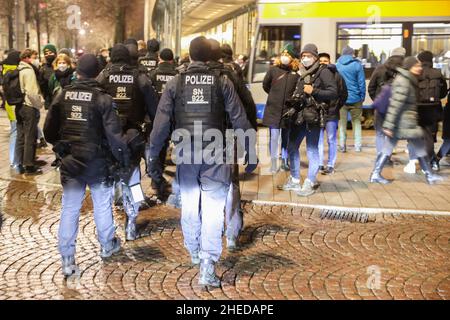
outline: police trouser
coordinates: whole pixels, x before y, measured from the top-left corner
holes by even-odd
[[[232,239],[238,238],[243,226],[243,216],[241,208],[241,199],[239,179],[239,166],[237,162],[237,142],[235,139],[234,148],[235,164],[231,166],[231,181],[226,203],[225,211],[226,231],[226,237]]]
[[[179,164],[177,172],[178,180],[180,187],[182,203],[182,213],[181,222],[185,246],[190,253],[199,252],[200,259],[210,259],[217,262],[221,256],[222,250],[222,238],[224,223],[224,213],[225,205],[230,184],[230,165],[222,164],[214,164],[210,165],[204,164]]]
[[[115,230],[112,208],[112,184],[106,182],[88,183],[81,177],[76,178],[62,177],[63,194],[62,199],[62,209],[58,235],[58,246],[60,254],[64,257],[75,255],[76,244],[76,240],[78,232],[80,212],[85,195],[86,186],[89,186],[94,208],[94,218],[97,230],[98,240],[102,247],[109,245],[114,238]]]

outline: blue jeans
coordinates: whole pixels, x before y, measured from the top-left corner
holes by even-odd
[[[288,157],[288,151],[287,151],[289,140],[289,129],[282,129],[270,127],[270,143],[269,147],[271,156],[271,159],[278,159],[279,151],[279,140],[281,134],[281,149],[282,159],[287,159]]]
[[[184,239],[184,245],[190,253],[199,252],[200,259],[210,259],[217,262],[222,254],[222,237],[224,226],[224,215],[225,205],[230,184],[230,171],[231,169],[229,165],[196,165],[182,164],[178,166],[177,175],[178,181],[180,186],[182,203],[181,218],[181,223]]]
[[[438,157],[442,158],[446,156],[450,150],[450,139],[444,139],[444,141],[438,153]]]
[[[383,123],[385,119],[385,115],[379,114],[381,113],[376,112],[375,116],[375,120],[376,140],[376,150],[377,154],[381,153],[382,152],[385,141],[387,138],[383,131]]]
[[[61,256],[65,257],[75,255],[76,247],[76,240],[78,232],[80,212],[85,194],[87,183],[81,179],[70,178],[63,181],[63,186],[62,209],[58,237],[58,246]],[[114,238],[115,232],[115,228],[113,219],[112,204],[112,185],[104,183],[97,183],[93,184],[89,184],[90,191],[93,202],[94,210],[94,217],[99,241],[103,248],[109,246]]]
[[[320,134],[319,145],[319,164],[323,166],[324,160],[324,131],[326,130],[327,135],[328,151],[328,162],[327,166],[334,168],[336,163],[337,157],[337,138],[338,120],[333,120],[326,123],[326,128],[321,130]]]
[[[232,174],[231,179],[232,181],[230,185],[225,207],[226,237],[229,238],[238,238],[243,227],[243,215],[241,209],[241,198],[239,180],[239,165],[232,165]]]
[[[300,179],[300,146],[304,138],[306,137],[307,149],[307,155],[309,162],[308,179],[315,184],[319,170],[319,152],[318,147],[320,135],[320,127],[316,126],[311,126],[311,128],[307,128],[306,124],[299,126],[292,126],[290,132],[288,152],[289,152],[290,169],[292,178]]]
[[[9,155],[10,165],[14,166],[18,164],[15,160],[15,150],[17,135],[17,122],[15,121],[10,121],[10,127],[11,127],[10,131],[9,150]]]

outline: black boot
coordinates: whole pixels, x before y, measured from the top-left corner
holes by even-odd
[[[286,171],[290,171],[290,168],[288,159],[282,159],[281,170]]]
[[[381,174],[383,168],[391,156],[381,153],[379,154],[378,154],[374,169],[371,175],[370,180],[371,183],[390,184],[391,182],[383,177]]]
[[[425,174],[428,184],[432,185],[433,184],[443,181],[443,178],[440,176],[433,173],[431,167],[430,162],[429,162],[427,157],[422,157],[418,159],[421,167]]]

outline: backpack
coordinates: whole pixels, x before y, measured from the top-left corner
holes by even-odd
[[[440,79],[436,73],[432,69],[428,71],[424,70],[423,78],[419,79],[418,102],[420,103],[440,103],[440,98],[441,84]]]
[[[19,77],[20,69],[9,71],[4,75],[3,80],[3,86],[6,102],[11,106],[23,104],[25,96],[21,90],[20,81]]]
[[[379,113],[383,115],[385,115],[389,106],[392,93],[392,88],[390,84],[387,84],[382,87],[380,92],[376,98],[375,99],[372,106]]]

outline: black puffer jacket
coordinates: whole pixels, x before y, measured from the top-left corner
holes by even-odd
[[[285,102],[290,99],[295,89],[296,84],[299,78],[297,72],[293,71],[288,67],[283,65],[271,67],[267,73],[263,81],[263,88],[266,93],[268,93],[268,98],[264,112],[263,123],[266,126],[277,128],[284,128],[285,125],[282,120],[282,115],[286,113],[289,108],[287,107]]]
[[[333,73],[337,86],[338,98],[334,100],[330,103],[328,111],[326,120],[329,121],[339,120],[339,112],[341,108],[345,103],[347,101],[348,95],[347,87],[344,80],[340,75],[337,70],[336,66],[333,64],[329,64],[328,69]]]
[[[401,67],[404,59],[402,56],[392,56],[382,65],[376,68],[372,75],[372,76],[368,85],[368,89],[369,95],[372,100],[376,100],[375,99],[381,91],[381,88],[386,84],[391,84],[397,73],[397,68]]]

